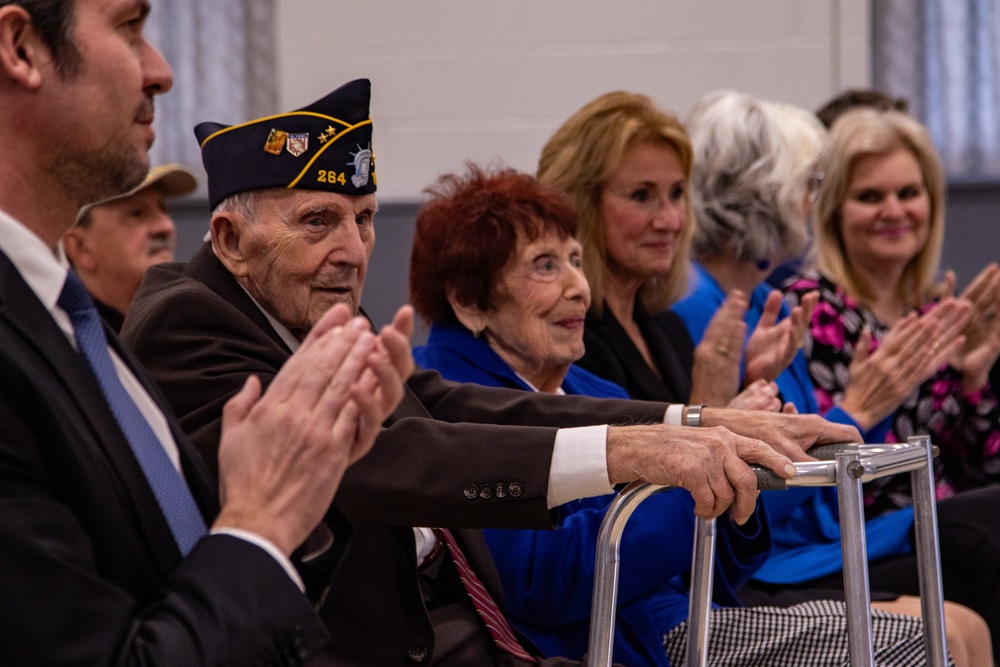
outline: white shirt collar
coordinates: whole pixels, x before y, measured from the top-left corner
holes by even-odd
[[[54,252],[42,239],[26,227],[4,212],[0,210],[0,248],[9,258],[32,290],[50,312],[54,311],[65,280],[69,265],[60,241]]]
[[[274,330],[294,354],[302,344],[283,324],[270,314],[249,292],[242,284],[236,281],[269,322]]]
[[[517,371],[513,371],[517,377],[523,381],[529,388],[532,392],[538,393],[541,391],[536,387],[527,379],[519,373]],[[559,386],[554,393],[557,395],[565,395],[566,393],[562,386]]]

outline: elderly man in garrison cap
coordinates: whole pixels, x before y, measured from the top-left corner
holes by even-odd
[[[63,237],[65,252],[92,297],[101,316],[116,332],[120,331],[124,316],[147,269],[154,264],[173,261],[176,241],[176,227],[167,210],[166,199],[191,193],[198,186],[194,174],[180,165],[169,164],[154,167],[139,185],[127,192],[85,207],[80,211],[76,223]]]
[[[348,471],[336,500],[354,526],[354,540],[321,611],[335,636],[330,655],[336,664],[523,665],[538,661],[532,646],[511,631],[501,615],[489,630],[479,617],[498,614],[503,602],[496,573],[478,527],[551,527],[556,507],[573,499],[610,492],[613,485],[642,476],[653,483],[685,486],[693,493],[699,515],[716,516],[732,504],[733,518],[754,528],[755,482],[744,460],[762,463],[785,477],[794,472],[788,457],[755,438],[764,438],[797,459],[815,441],[857,440],[857,432],[814,419],[775,414],[752,416],[715,408],[700,411],[654,403],[556,396],[446,383],[435,373],[419,371],[411,376],[402,404],[386,422],[370,455]],[[154,375],[210,464],[216,455],[222,404],[253,373],[266,383],[296,349],[317,318],[336,302],[358,309],[374,236],[376,178],[367,80],[357,80],[300,110],[229,127],[205,123],[196,129],[209,179],[211,241],[186,265],[161,265],[150,269],[126,319],[124,336]],[[470,595],[458,573],[480,579],[487,595]],[[686,412],[688,427],[677,425]]]
[[[366,322],[342,306],[330,309],[263,395],[258,382],[251,379],[227,407],[219,455],[219,483],[210,476],[157,388],[114,333],[103,324],[84,285],[68,265],[58,243],[84,205],[134,188],[148,173],[155,97],[172,87],[171,68],[142,35],[150,4],[142,0],[0,0],[0,313],[0,662],[4,665],[144,665],[149,666],[296,665],[308,658],[328,635],[305,591],[320,599],[348,535],[327,511],[344,468],[366,451],[403,394],[403,380],[413,368],[405,327],[372,337]],[[292,556],[323,521],[332,531],[320,530],[302,559]]]

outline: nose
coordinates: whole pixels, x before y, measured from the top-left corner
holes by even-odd
[[[683,226],[686,220],[687,209],[684,200],[674,201],[666,198],[660,199],[660,205],[654,216],[653,223],[654,228],[672,231],[679,231]]]
[[[366,265],[368,256],[367,249],[361,234],[361,227],[352,222],[348,224],[342,224],[336,232],[330,235],[331,247],[327,257],[330,262],[349,266],[353,268],[361,268]]]
[[[902,203],[896,194],[890,194],[883,200],[882,216],[889,218],[899,218],[905,216],[905,209]]]
[[[590,288],[585,274],[582,269],[570,264],[568,271],[563,272],[564,290],[564,295],[568,300],[581,299],[589,308],[590,300]]]
[[[150,95],[156,95],[166,93],[171,89],[173,82],[172,70],[160,51],[147,42],[143,41],[142,48],[142,61],[144,81],[143,89]]]
[[[157,210],[155,214],[150,222],[149,231],[151,235],[173,237],[176,233],[176,225],[166,211]]]

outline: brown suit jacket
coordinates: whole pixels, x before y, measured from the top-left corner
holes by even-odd
[[[546,498],[553,441],[558,427],[611,423],[649,423],[662,421],[664,404],[543,395],[449,383],[433,372],[417,371],[410,380],[402,403],[385,425],[371,453],[347,471],[335,501],[354,526],[354,538],[335,578],[323,612],[334,635],[333,649],[339,664],[405,664],[414,655],[433,665],[434,634],[419,587],[412,526],[551,528]],[[161,265],[150,270],[128,313],[122,334],[171,401],[184,429],[211,463],[215,459],[223,403],[238,391],[249,374],[257,374],[266,385],[291,353],[257,307],[206,245],[187,265]],[[494,597],[503,604],[500,582],[479,530],[455,530],[468,559]]]

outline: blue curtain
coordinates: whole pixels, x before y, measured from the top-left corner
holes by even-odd
[[[927,125],[949,173],[954,176],[1000,177],[1000,4],[994,0],[873,0],[873,79],[875,87],[910,100],[912,112]]]

